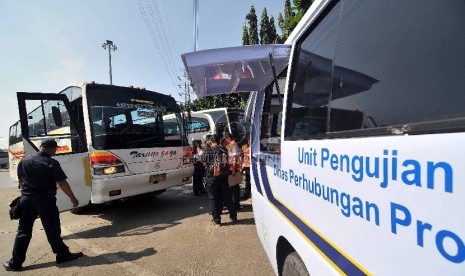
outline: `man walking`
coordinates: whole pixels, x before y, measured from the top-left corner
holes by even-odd
[[[22,195],[19,206],[21,212],[18,229],[11,259],[3,263],[4,268],[8,271],[17,271],[21,270],[32,235],[33,225],[38,215],[40,218],[49,243],[53,251],[56,255],[56,263],[58,264],[84,256],[82,252],[76,253],[71,253],[61,238],[61,228],[58,208],[56,205],[56,184],[58,184],[63,192],[69,197],[74,207],[78,207],[79,203],[66,180],[67,178],[60,165],[57,160],[50,158],[56,153],[57,145],[56,141],[52,139],[45,139],[41,144],[40,151],[37,155],[24,158],[18,165],[18,177]]]

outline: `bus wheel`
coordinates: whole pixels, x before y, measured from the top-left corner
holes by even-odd
[[[307,270],[305,265],[300,257],[297,252],[294,251],[288,255],[287,256],[284,262],[282,273],[283,276],[309,276],[309,274]]]

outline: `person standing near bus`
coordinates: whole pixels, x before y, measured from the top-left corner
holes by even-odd
[[[203,179],[205,174],[205,168],[203,164],[200,159],[203,152],[203,149],[201,145],[201,141],[199,140],[193,140],[193,149],[194,163],[193,184],[193,192],[195,196],[199,196],[202,194],[206,194],[203,183]]]
[[[230,133],[225,133],[224,138],[222,145],[227,149],[229,158],[230,168],[230,175],[237,172],[241,172],[242,168],[242,152],[238,145]],[[230,189],[232,197],[232,200],[236,209],[237,210],[241,209],[240,200],[241,193],[240,188],[240,179],[237,184],[233,183],[235,185],[230,185]]]
[[[243,158],[243,164],[242,171],[244,172],[245,176],[245,185],[244,192],[241,196],[241,200],[246,200],[250,198],[251,197],[250,166],[250,145],[249,138],[246,138],[246,143],[242,146]]]
[[[206,142],[207,147],[204,151],[201,158],[206,166],[207,192],[210,202],[210,208],[214,224],[221,226],[221,215],[224,203],[228,209],[230,218],[232,223],[238,223],[237,214],[233,204],[228,182],[228,167],[225,172],[217,176],[214,175],[214,168],[215,162],[218,162],[219,156],[226,155],[227,157],[227,150],[220,146],[219,136],[215,135],[207,135]]]
[[[40,151],[37,155],[24,158],[18,165],[17,171],[21,190],[21,197],[19,205],[21,212],[18,229],[11,259],[3,263],[4,268],[8,271],[17,271],[21,270],[32,235],[33,225],[37,217],[39,216],[48,240],[56,257],[56,263],[58,264],[72,260],[83,256],[83,252],[71,253],[62,240],[59,213],[56,203],[56,184],[58,184],[63,192],[68,196],[74,207],[78,207],[79,203],[68,183],[67,178],[60,165],[57,160],[50,158],[56,153],[57,147],[56,141],[52,139],[46,139],[41,142]]]

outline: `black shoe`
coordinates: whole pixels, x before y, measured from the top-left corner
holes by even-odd
[[[63,256],[65,257],[56,257],[56,263],[59,264],[76,259],[84,255],[82,252],[77,252],[79,253],[68,253],[70,254]]]
[[[18,266],[13,266],[10,261],[6,261],[3,264],[3,268],[4,266],[5,270],[10,271],[21,271],[22,269],[22,267],[21,266],[17,267]]]
[[[232,224],[237,224],[238,223],[238,219],[236,218],[232,218],[231,221]]]
[[[214,224],[219,226],[223,225],[221,223],[221,220],[213,220]]]

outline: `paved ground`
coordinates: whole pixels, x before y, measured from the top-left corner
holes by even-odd
[[[62,226],[62,235],[72,251],[82,251],[87,255],[75,261],[57,266],[54,261],[54,256],[47,242],[40,221],[36,221],[33,238],[28,252],[22,275],[160,275],[273,275],[273,271],[257,237],[250,200],[245,202],[243,210],[238,215],[240,222],[236,225],[230,225],[227,214],[223,214],[224,225],[220,227],[213,225],[208,214],[208,201],[206,197],[192,197],[191,186],[187,185],[169,190],[163,194],[151,199],[122,201],[94,207],[81,216],[65,212],[61,214]],[[6,172],[0,172],[0,259],[5,260],[10,258],[18,221],[10,221],[8,215],[8,204],[18,193],[14,182],[9,179]],[[0,268],[0,275],[14,275]]]

